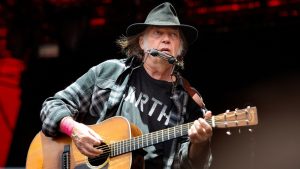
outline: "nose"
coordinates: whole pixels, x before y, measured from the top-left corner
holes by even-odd
[[[168,34],[164,34],[162,38],[162,42],[167,44],[170,43],[170,38]]]

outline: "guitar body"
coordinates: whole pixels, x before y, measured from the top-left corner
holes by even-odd
[[[102,137],[104,143],[97,147],[105,152],[96,158],[89,158],[81,154],[70,138],[66,136],[51,138],[53,137],[46,137],[41,131],[36,135],[31,144],[28,151],[26,165],[26,169],[91,169],[140,169],[144,167],[143,153],[134,150],[140,150],[145,147],[183,136],[188,135],[188,130],[193,124],[193,122],[183,124],[149,133],[142,135],[141,131],[134,125],[129,123],[128,120],[120,116],[115,116],[104,121],[99,124],[89,126]],[[214,116],[205,120],[214,128],[226,128],[247,126],[258,125],[257,111],[255,107],[248,106],[247,108],[233,111],[227,111],[224,113]],[[134,153],[134,159],[132,153]]]
[[[35,136],[31,144],[28,151],[26,163],[26,169],[57,169],[61,168],[80,169],[96,168],[111,169],[118,169],[143,168],[143,161],[136,166],[132,166],[132,154],[131,152],[123,154],[113,157],[108,157],[103,164],[101,164],[98,166],[93,166],[89,165],[89,162],[87,157],[81,154],[72,141],[68,136],[55,137],[55,138],[45,136],[41,131]],[[127,119],[118,116],[106,120],[99,124],[89,126],[101,136],[106,144],[109,144],[118,141],[128,139],[132,137],[142,135],[141,131],[135,126],[129,123]],[[69,165],[63,165],[62,156],[64,149],[66,145],[70,145],[70,160]]]

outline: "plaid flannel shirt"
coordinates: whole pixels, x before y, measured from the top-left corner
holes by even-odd
[[[111,111],[114,108],[119,104],[123,96],[132,68],[137,65],[134,58],[122,59],[118,60],[116,59],[108,60],[97,65],[88,70],[84,75],[79,78],[65,89],[58,92],[52,97],[47,98],[43,103],[40,115],[42,122],[42,131],[47,136],[56,136],[60,134],[59,129],[59,124],[61,119],[66,116],[70,116],[80,122],[87,124],[93,124],[98,123],[114,115]],[[179,167],[184,168],[192,168],[191,163],[188,158],[189,140],[181,144],[178,152],[175,156],[175,152],[177,148],[177,143],[175,138],[172,148],[172,155],[167,159],[163,159],[166,163],[166,169],[170,169],[173,163],[174,162],[173,168]],[[187,93],[183,90],[179,90],[170,98],[172,98],[176,107],[182,114],[186,114]],[[209,168],[211,161],[210,147],[204,160],[204,165],[200,168]],[[174,161],[174,160],[177,156],[178,158]]]

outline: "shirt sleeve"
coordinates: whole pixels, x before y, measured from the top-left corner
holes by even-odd
[[[209,168],[211,165],[212,159],[212,155],[211,151],[210,140],[208,146],[205,150],[205,152],[203,152],[203,156],[199,157],[199,160],[201,160],[201,164],[200,162],[199,166],[194,166],[192,162],[191,161],[188,156],[189,150],[189,149],[191,142],[189,141],[186,142],[181,144],[181,146],[179,152],[179,156],[180,168],[183,169],[209,169]]]
[[[42,122],[42,129],[43,133],[47,136],[56,136],[59,132],[59,123],[62,118],[66,116],[70,116],[75,118],[79,113],[88,113],[88,107],[90,107],[93,88],[94,88],[95,80],[94,70],[91,69],[83,75],[73,83],[64,89],[58,92],[52,97],[47,98],[42,104],[42,108],[40,113],[40,117]]]
[[[211,147],[211,143],[210,139],[209,142],[204,150],[201,157],[199,157],[199,161],[201,161],[198,165],[200,166],[194,166],[190,159],[189,158],[189,150],[191,143],[188,138],[189,137],[185,137],[181,142],[179,150],[178,155],[180,166],[181,169],[207,169],[211,166],[212,158]],[[199,118],[204,116],[204,109],[199,107],[199,105],[193,101],[193,100],[190,96],[189,101],[187,107],[187,115],[185,118],[185,122],[191,122]]]
[[[66,116],[71,116],[77,121],[81,122],[85,124],[93,124],[95,123],[106,115],[107,110],[117,103],[116,99],[122,97],[121,92],[115,91],[112,99],[108,103],[110,96],[111,92],[115,84],[115,81],[124,70],[125,68],[124,60],[112,59],[114,60],[108,60],[97,65],[93,67],[80,77],[73,83],[64,89],[58,92],[52,97],[47,98],[42,105],[40,116],[42,123],[42,129],[43,133],[47,136],[55,136],[59,134],[59,124],[61,119]]]

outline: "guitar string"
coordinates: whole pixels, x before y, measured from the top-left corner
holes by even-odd
[[[151,134],[151,133],[148,133],[143,136],[139,136],[131,139],[124,140],[120,142],[113,143],[108,145],[101,146],[95,147],[102,149],[103,153],[100,155],[94,158],[90,158],[89,161],[94,162],[98,160],[107,159],[109,155],[110,153],[111,155],[111,149],[117,149],[119,153],[115,153],[117,154],[113,156],[115,156],[129,152],[127,151],[122,151],[122,148],[128,150],[128,147],[127,149],[123,147],[125,147],[132,146],[133,144],[138,142],[139,143],[143,142],[144,139],[147,139],[147,136]],[[164,133],[162,132],[168,130],[172,131],[168,134],[170,135],[175,134],[177,133],[174,133],[174,129],[172,126],[172,128],[161,130],[157,132],[152,133],[153,134],[158,134],[156,133],[160,132]],[[192,123],[187,123],[182,125],[185,130],[186,130],[189,128]],[[214,123],[221,124],[225,124],[222,122],[216,122]],[[230,123],[235,123],[235,121],[226,121]],[[208,120],[209,124],[211,124],[211,122],[212,121]],[[127,144],[121,145],[124,143],[120,143],[123,142]],[[117,145],[114,147],[112,147],[112,145]],[[85,160],[81,160],[77,162],[80,162]],[[78,154],[81,154],[79,151]],[[175,128],[177,127],[179,126],[175,126]],[[165,136],[160,135],[163,137]],[[75,154],[77,154],[76,152]]]
[[[155,135],[155,133],[157,138],[159,132],[163,133],[162,134],[166,131],[170,134],[168,135],[173,135],[177,133],[174,133],[174,132],[177,127],[177,129],[180,127],[176,126],[174,127],[162,130],[157,132],[145,134],[144,136],[139,136],[131,139],[125,140],[123,140],[123,143],[122,142],[118,142],[110,145],[114,145],[117,144],[117,149],[121,152],[124,152],[118,149],[120,149],[120,147],[125,147],[132,146],[133,143],[138,142],[143,142],[148,140],[147,137],[150,136],[148,137]],[[105,151],[110,152],[111,148],[111,147],[110,147],[106,145],[102,146],[99,146],[95,148],[100,148],[104,150],[104,154],[105,153],[106,153]],[[191,126],[191,123],[187,123],[182,125],[184,127],[189,127],[190,124]],[[236,123],[236,121],[232,121],[228,120],[227,123]],[[210,125],[211,123],[211,119],[208,119],[207,121]],[[217,118],[214,120],[223,119],[223,117],[222,117],[221,118]],[[217,121],[214,123],[219,123],[223,124],[223,122],[219,122]],[[122,146],[119,144],[123,144]]]
[[[96,148],[100,148],[102,147],[103,149],[103,153],[97,157],[90,159],[88,160],[93,162],[95,161],[105,159],[110,155],[107,154],[110,154],[111,150],[110,151],[109,145],[105,145],[105,146],[99,146]],[[132,139],[129,139],[125,141],[122,141],[127,143],[126,145],[127,147],[129,143],[131,147],[132,145],[132,143],[136,143],[137,142],[141,143],[141,142],[144,138],[145,137],[146,137],[152,133],[148,133],[144,135],[147,135],[143,137],[144,136],[139,136]],[[126,153],[121,151],[122,147],[125,147],[121,145],[120,146],[120,142],[117,142],[112,144],[117,144],[116,149],[119,150],[120,154]],[[182,125],[184,129],[185,127],[186,131],[187,129],[191,123],[187,123]],[[158,134],[159,132],[163,132],[165,130],[161,130],[154,133]],[[161,137],[164,137],[162,134]],[[177,127],[179,126],[174,126]],[[134,141],[131,140],[136,140]],[[119,154],[115,154],[118,155],[119,155]],[[110,145],[112,145],[111,143]],[[79,162],[81,162],[80,160]]]
[[[159,134],[159,132],[164,133],[164,131],[168,131],[169,135],[173,135],[177,133],[174,133],[174,132],[177,127],[178,130],[179,126],[176,126],[168,129],[167,129],[152,133],[145,134],[142,138],[141,136],[128,140],[123,140],[123,143],[118,142],[120,143],[118,144],[124,144],[122,145],[117,146],[117,148],[126,146],[124,147],[132,146],[132,143],[137,142],[137,141],[140,142],[145,140],[146,141],[148,140],[147,137],[151,137],[152,135],[152,139],[153,141],[153,136],[156,136],[156,138]],[[190,127],[189,125],[192,123],[187,123],[181,126],[186,127]],[[110,149],[110,148],[106,146],[101,146],[96,148],[102,148],[106,147],[109,151]],[[208,119],[207,121],[210,125],[212,124],[211,119]],[[236,123],[236,121],[226,121],[229,123]],[[219,123],[223,124],[223,122],[214,122],[218,124]],[[222,118],[216,118],[216,120],[220,119],[224,119]],[[171,134],[170,132],[171,130]]]
[[[151,133],[149,133],[142,136],[135,137],[131,139],[123,140],[124,143],[119,142],[113,143],[109,145],[102,145],[95,148],[100,148],[102,149],[104,153],[110,152],[110,149],[113,148],[118,149],[120,153],[123,151],[119,150],[121,146],[122,147],[127,146],[132,146],[134,142],[135,143],[140,143]],[[155,132],[151,134],[155,134],[157,136],[163,136],[158,134],[160,132]],[[122,145],[123,143],[124,145],[124,146]],[[159,131],[162,132],[164,131]],[[115,146],[112,145],[117,145]],[[112,148],[109,148],[110,147]]]
[[[103,149],[105,154],[107,150],[109,153],[112,147],[110,147],[108,146],[116,145],[116,146],[112,148],[116,148],[120,151],[117,152],[124,152],[120,150],[119,150],[121,146],[122,147],[126,147],[134,145],[132,144],[137,142],[139,142],[137,143],[143,142],[149,139],[146,138],[149,137],[152,135],[156,136],[157,138],[159,132],[163,134],[163,133],[168,131],[169,135],[172,135],[177,134],[173,131],[177,128],[180,128],[177,126],[171,128],[158,131],[157,132],[144,134],[143,136],[139,136],[131,139],[123,140],[124,141],[114,143],[109,145],[105,145],[97,146],[96,148]],[[189,127],[190,124],[191,126],[191,123],[187,123],[181,126],[185,127]],[[236,121],[226,121],[229,123],[236,123]],[[223,122],[214,122],[218,124],[219,123],[223,124]],[[211,124],[211,122],[212,121],[208,120],[208,123]]]
[[[143,144],[144,140],[147,142],[147,140],[150,140],[146,138],[149,136],[149,137],[155,135],[156,133],[156,139],[158,140],[157,135],[158,137],[160,131],[163,135],[165,131],[169,133],[168,135],[173,135],[177,133],[174,133],[174,132],[177,127],[178,130],[179,126],[176,126],[174,127],[162,130],[152,133],[148,133],[142,136],[139,136],[131,139],[125,140],[108,145],[97,146],[96,148],[102,149],[103,150],[103,154],[107,154],[110,153],[112,148],[117,149],[117,151],[116,155],[124,153],[124,151],[122,151],[122,148],[127,150],[128,153],[128,147],[132,147],[132,145],[136,145],[134,143],[138,142],[138,146],[140,142],[141,143]],[[224,117],[215,116],[215,123],[222,123],[223,125],[223,122],[216,122],[220,119],[223,119]],[[189,128],[192,122],[191,123],[187,123],[180,126],[184,127],[188,127]],[[206,120],[210,125],[212,124],[211,119],[211,118]],[[236,121],[227,121],[227,123],[233,122],[231,123],[236,123]],[[235,114],[228,114],[228,116],[236,116]],[[236,112],[236,114],[242,114],[246,112],[238,113],[240,112]],[[116,145],[115,147],[111,147],[114,145]],[[227,117],[229,118],[231,117]],[[162,137],[161,139],[163,139]],[[118,153],[119,152],[121,153]]]
[[[118,150],[115,156],[121,154],[128,152],[128,148],[128,146],[130,146],[134,145],[134,143],[138,142],[138,143],[142,142],[143,145],[144,140],[144,138],[146,142],[148,140],[147,138],[148,136],[152,136],[156,134],[156,139],[158,139],[157,137],[159,136],[159,132],[162,132],[161,137],[163,137],[164,131],[167,131],[169,136],[171,134],[177,135],[176,134],[175,132],[174,134],[176,127],[178,130],[179,126],[176,126],[174,127],[162,130],[152,133],[148,133],[143,136],[139,136],[134,138],[125,140],[108,145],[100,146],[99,146],[95,148],[100,148],[104,151],[103,152],[100,156],[90,159],[90,161],[95,161],[101,159],[108,158],[109,154],[111,154],[111,149],[113,148]],[[238,112],[233,113],[229,113],[226,115],[228,119],[229,118],[235,116],[235,117],[239,114],[245,114],[245,112],[240,113]],[[215,124],[222,123],[220,124],[224,124],[224,122],[218,122],[218,120],[226,118],[223,116],[215,116]],[[185,130],[191,127],[190,126],[193,122],[189,123],[187,123],[180,126],[182,129],[183,127]],[[228,120],[227,123],[236,123],[236,121],[234,121]],[[206,120],[211,126],[211,118]],[[123,150],[126,149],[126,152],[122,151],[122,148],[123,148]],[[116,145],[115,147],[111,147],[114,145]],[[163,138],[161,138],[162,140],[163,142]],[[125,148],[123,147],[127,147],[127,148]],[[153,136],[152,139],[153,141]],[[120,152],[119,154],[117,153]]]

